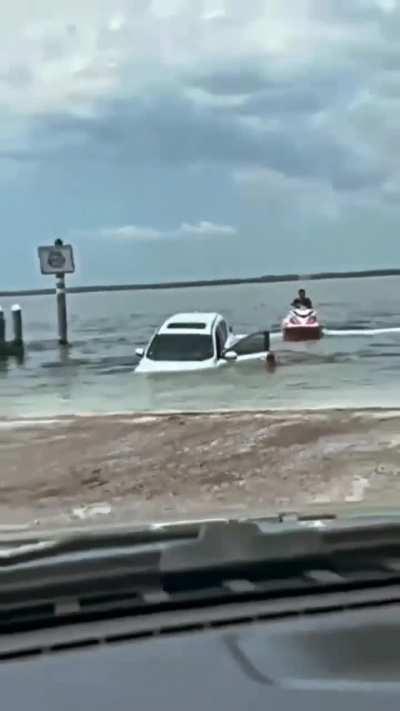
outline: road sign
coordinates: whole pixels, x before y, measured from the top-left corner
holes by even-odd
[[[43,274],[61,274],[74,273],[75,269],[72,245],[56,244],[58,245],[46,246],[42,246],[38,248],[41,272]]]

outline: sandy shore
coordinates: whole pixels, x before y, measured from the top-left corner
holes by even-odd
[[[255,512],[299,508],[307,504],[321,505],[342,502],[386,502],[395,506],[400,503],[400,411],[353,411],[264,412],[188,415],[132,415],[68,418],[11,422],[0,420],[0,526],[12,522],[55,520],[65,522],[110,517],[135,521],[206,514]]]

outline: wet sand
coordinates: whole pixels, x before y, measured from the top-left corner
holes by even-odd
[[[30,521],[62,522],[111,518],[135,522],[156,519],[195,516],[298,509],[310,504],[318,506],[345,502],[390,503],[393,507],[400,503],[400,410],[332,410],[334,411],[214,413],[210,414],[134,415],[64,418],[52,420],[0,421],[0,525]]]

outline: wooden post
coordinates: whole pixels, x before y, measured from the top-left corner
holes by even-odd
[[[65,276],[62,272],[56,275],[56,289],[57,307],[58,329],[58,337],[60,345],[68,345],[68,333],[67,312],[66,301],[65,280]]]
[[[6,336],[6,323],[4,313],[2,308],[0,306],[0,347],[5,346]]]
[[[20,306],[16,304],[12,306],[13,335],[14,336],[13,340],[15,346],[21,347],[23,344],[23,332],[22,315],[22,311]]]

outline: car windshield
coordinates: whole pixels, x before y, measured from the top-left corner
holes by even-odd
[[[213,345],[211,336],[203,334],[158,334],[153,339],[147,353],[148,358],[155,361],[202,361],[207,360],[213,357]]]

